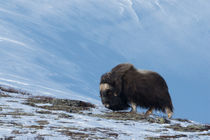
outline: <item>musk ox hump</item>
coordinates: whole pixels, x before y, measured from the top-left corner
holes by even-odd
[[[109,78],[111,85],[115,87],[115,91],[116,91],[115,93],[120,96],[122,89],[122,85],[123,79],[122,79],[128,71],[130,71],[135,70],[134,66],[132,64],[126,63],[122,63],[124,64],[120,64],[116,66],[112,69],[110,73]]]
[[[134,69],[134,66],[132,64],[126,63],[122,63],[124,64],[120,64],[116,66],[111,70],[111,74],[113,75],[114,74],[122,75],[126,73],[128,70],[133,69]]]

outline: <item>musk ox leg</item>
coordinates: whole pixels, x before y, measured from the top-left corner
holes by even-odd
[[[154,108],[150,107],[145,114],[145,116],[150,116],[148,115],[152,114],[153,109]]]
[[[172,117],[173,113],[174,112],[170,111],[172,110],[166,107],[165,110],[167,114],[169,119]]]
[[[136,103],[131,102],[131,111],[129,112],[134,113],[138,112],[137,111],[137,107]]]

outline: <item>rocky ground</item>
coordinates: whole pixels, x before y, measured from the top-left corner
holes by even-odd
[[[147,139],[151,140],[174,139],[178,138],[179,139],[210,139],[210,125],[197,123],[184,119],[167,119],[162,117],[156,116],[145,117],[143,114],[135,114],[127,112],[113,112],[97,106],[93,104],[86,102],[75,100],[52,98],[54,97],[38,96],[33,96],[27,92],[15,89],[10,87],[0,86],[0,140],[27,139],[43,140],[48,139],[114,139]]]

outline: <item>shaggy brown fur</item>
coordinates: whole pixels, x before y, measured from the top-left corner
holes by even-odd
[[[116,89],[115,89],[111,87],[104,87],[100,86],[100,95],[102,102],[105,106],[106,107],[112,110],[120,110],[127,109],[129,106],[127,100],[127,99],[123,94],[119,94],[119,95],[114,94]],[[101,80],[100,85],[110,85],[112,84],[108,82],[112,82],[111,81],[110,73],[105,73],[105,74],[101,76]]]
[[[114,110],[119,110],[126,109],[130,104],[132,108],[132,112],[136,112],[136,107],[139,106],[145,108],[149,108],[145,115],[151,114],[153,109],[162,111],[167,113],[169,118],[172,116],[173,111],[173,107],[170,95],[169,94],[167,85],[165,81],[159,74],[155,72],[142,70],[138,70],[131,64],[120,64],[115,67],[109,72],[103,75],[102,74],[100,85],[100,93],[103,105],[108,108]]]

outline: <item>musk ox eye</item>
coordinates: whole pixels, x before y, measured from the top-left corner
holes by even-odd
[[[112,95],[112,90],[108,90],[110,89],[103,91],[100,92],[100,96],[103,97],[107,97]]]
[[[109,90],[106,90],[105,94],[108,95],[112,95],[113,94],[111,89],[107,89]]]
[[[112,91],[109,89],[105,91],[107,92],[105,93],[110,93]]]

